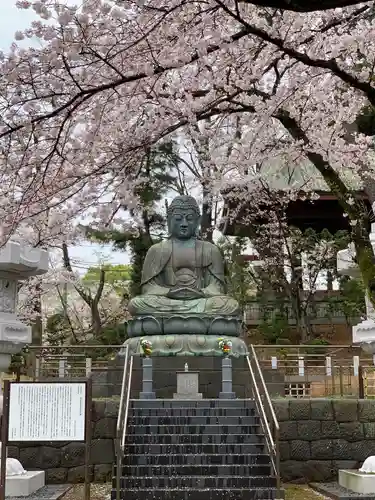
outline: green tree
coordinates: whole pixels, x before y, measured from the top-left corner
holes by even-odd
[[[88,268],[86,273],[82,278],[82,283],[88,286],[99,283],[102,270],[106,271],[105,272],[105,280],[106,284],[112,285],[114,289],[119,295],[123,295],[127,287],[127,283],[131,281],[132,266],[128,264],[119,264],[117,265],[105,264],[101,266],[93,266]]]
[[[87,228],[86,233],[89,238],[104,243],[112,243],[114,249],[127,251],[131,254],[130,287],[130,297],[140,294],[141,275],[143,263],[147,252],[150,247],[162,239],[166,229],[166,217],[160,213],[160,203],[169,191],[173,189],[182,194],[184,188],[183,184],[178,184],[178,180],[175,174],[178,161],[177,146],[171,141],[148,149],[139,168],[139,176],[142,180],[135,189],[134,194],[139,200],[139,208],[129,210],[129,216],[141,218],[141,224],[134,230],[122,232],[118,231],[98,231],[92,228]]]

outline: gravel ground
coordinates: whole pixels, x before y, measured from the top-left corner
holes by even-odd
[[[90,500],[110,500],[111,484],[110,483],[106,484],[91,484],[91,495]],[[62,500],[84,500],[84,485],[74,485],[71,490],[64,496]]]
[[[285,485],[286,494],[285,496],[285,500],[329,500],[328,498],[316,492],[307,486],[301,485]]]
[[[286,500],[325,500],[328,498],[315,492],[307,486],[293,485],[286,485]],[[111,484],[91,484],[91,500],[110,500]],[[76,485],[64,496],[62,500],[83,500],[84,490],[82,485]]]

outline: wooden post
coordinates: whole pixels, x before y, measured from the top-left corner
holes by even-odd
[[[358,376],[359,392],[358,397],[359,395],[359,399],[365,399],[364,382],[364,376],[363,369],[362,365],[359,365],[358,368]]]
[[[92,432],[91,428],[92,424],[92,381],[91,377],[89,377],[86,384],[86,402],[85,421],[86,421],[85,428],[85,475],[84,498],[86,500],[90,500],[91,480],[91,446]]]
[[[1,455],[0,478],[0,500],[5,500],[5,493],[6,471],[7,448],[8,440],[9,418],[9,407],[10,387],[10,383],[8,380],[4,380],[3,405],[3,413],[1,421]]]

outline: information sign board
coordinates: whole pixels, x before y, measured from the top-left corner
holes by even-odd
[[[86,383],[41,383],[21,383],[10,384],[9,407],[9,422],[8,441],[14,442],[31,441],[85,441],[86,413]]]

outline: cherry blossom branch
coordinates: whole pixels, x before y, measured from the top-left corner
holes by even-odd
[[[269,34],[265,31],[247,22],[242,16],[228,8],[224,2],[220,0],[215,0],[218,5],[230,16],[238,22],[242,24],[247,32],[275,46],[285,54],[307,66],[324,69],[329,71],[350,86],[359,90],[365,94],[371,104],[375,106],[375,88],[369,83],[361,81],[357,78],[341,68],[339,66],[334,58],[328,59],[314,59],[306,54],[288,46],[285,40]]]
[[[238,3],[245,3],[252,4],[263,7],[267,7],[298,12],[310,12],[327,10],[331,9],[342,8],[361,3],[363,3],[362,0],[238,0]]]

